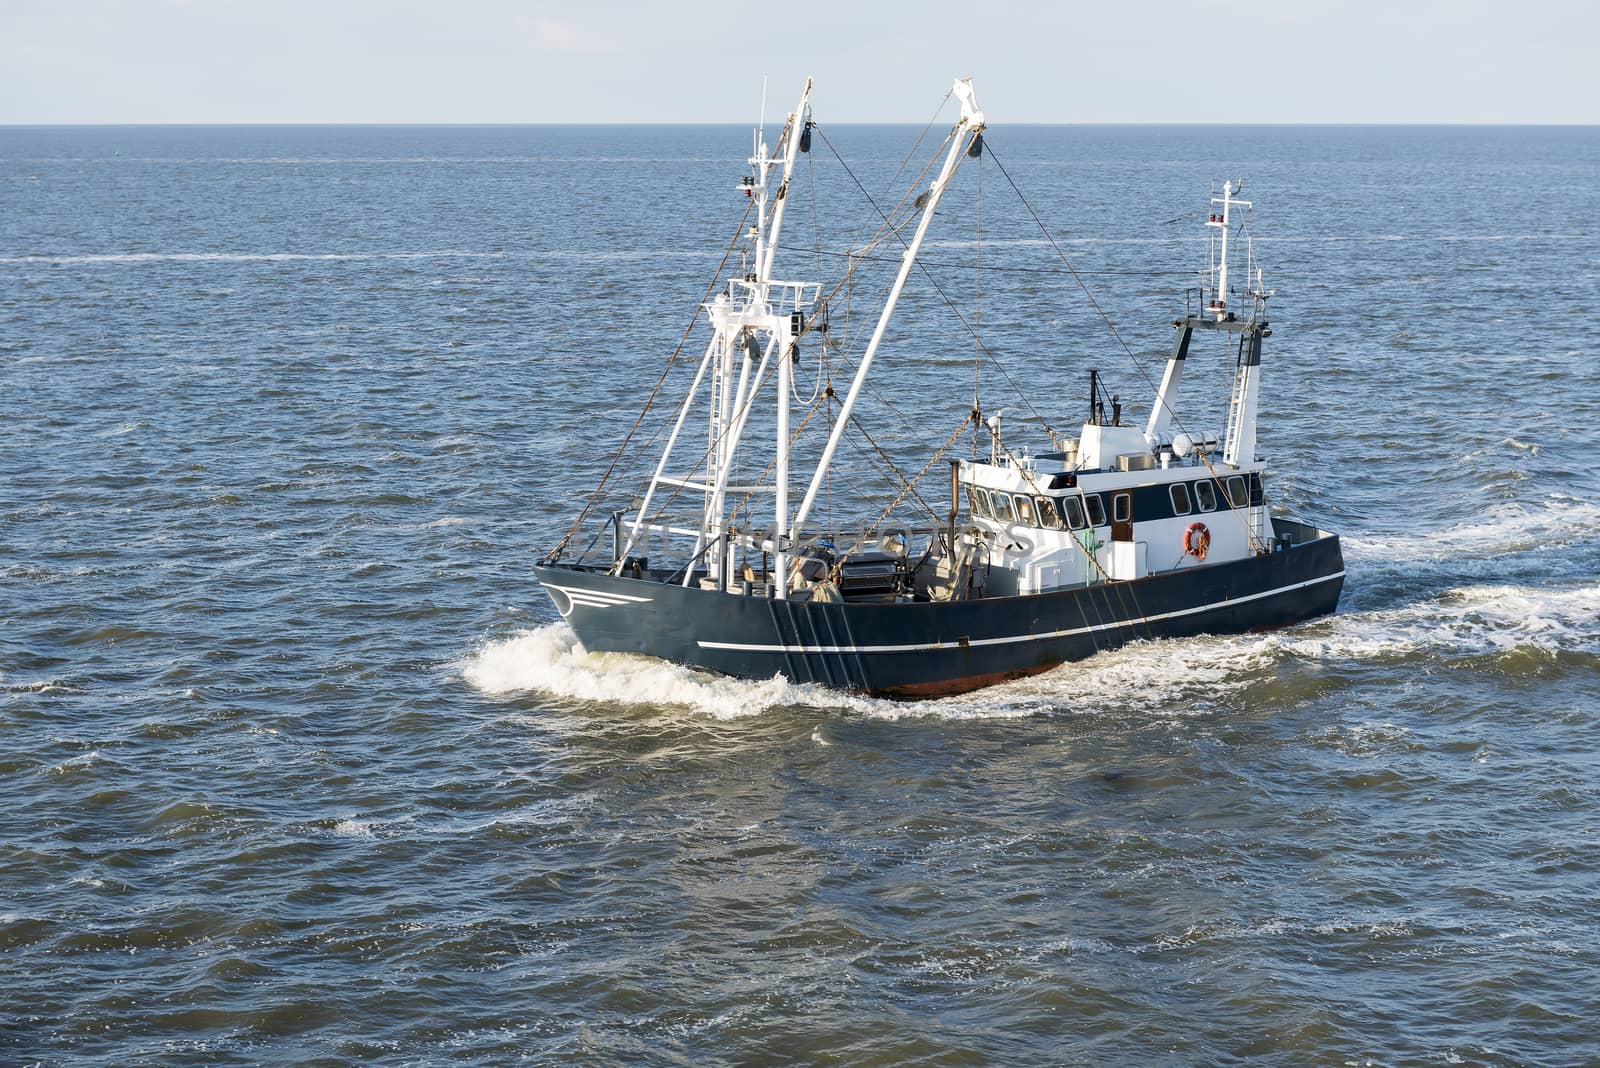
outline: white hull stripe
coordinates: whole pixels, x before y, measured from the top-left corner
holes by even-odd
[[[1275,589],[1201,606],[1112,623],[1030,634],[976,639],[965,642],[951,641],[912,644],[845,646],[755,644],[698,641],[701,648],[756,652],[858,654],[890,653],[937,650],[949,648],[1003,645],[1074,636],[1091,632],[1112,630],[1207,612],[1216,609],[1266,598],[1343,578],[1346,573],[1342,570],[1337,573]]]
[[[594,607],[613,607],[633,603],[641,603],[653,600],[649,597],[633,596],[585,588],[562,586],[547,582],[542,584],[550,589],[559,591],[574,603]]]

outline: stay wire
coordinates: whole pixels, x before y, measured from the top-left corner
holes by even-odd
[[[916,492],[913,481],[906,479],[883,448],[877,444],[853,413],[850,418],[850,422],[897,480],[937,522],[939,514]]]
[[[968,332],[974,337],[975,343],[1014,391],[1022,403],[1032,415],[1053,437],[1054,429],[1050,422],[1034,407],[1030,399],[1001,363],[997,355],[979,339],[977,332],[973,325],[961,311],[959,305],[949,294],[937,279],[919,259],[916,264],[917,268],[933,287],[940,297]],[[880,235],[885,232],[899,240],[903,247],[908,247],[899,230],[890,225],[891,215],[886,215],[869,194],[831,143],[824,135],[823,139],[845,170],[885,221],[879,231]],[[932,158],[930,162],[909,189],[914,190],[919,187],[921,178],[932,166]],[[905,203],[904,197],[895,211]],[[957,171],[963,161],[957,160]],[[952,135],[959,126],[952,130]],[[907,197],[911,196],[908,190]]]
[[[549,562],[556,560],[589,515],[600,498],[634,434],[642,423],[691,334],[706,301],[716,289],[728,260],[744,233],[744,227],[754,204],[753,200],[746,204],[745,210],[704,294],[695,309],[681,337],[633,424],[625,435],[610,464],[578,516],[569,527],[559,544],[546,558]]]
[[[559,544],[545,559],[555,560],[571,541],[574,535],[591,513],[617,468],[628,445],[649,411],[666,378],[679,356],[699,317],[705,302],[715,290],[724,268],[744,233],[748,217],[754,206],[754,200],[747,202],[745,210],[731,240],[725,250],[710,284],[699,302],[679,342],[636,419],[621,443],[608,468],[583,508],[570,526]],[[826,343],[820,346],[825,380],[827,388],[822,400],[828,407],[830,434],[832,423],[831,406],[830,401],[833,396],[831,385],[831,369],[826,358]],[[853,276],[854,265],[846,271],[845,277],[819,302],[819,311],[826,309],[829,302],[848,281]],[[706,450],[690,470],[690,477],[701,469],[709,460],[716,447],[716,442],[708,442]],[[752,404],[755,398],[775,368],[775,363],[753,388],[746,400],[745,408]],[[897,415],[906,426],[915,429],[915,425],[894,407],[874,389],[868,389],[887,407]],[[849,173],[849,168],[824,133],[816,124],[812,122],[812,127]],[[656,513],[659,517],[680,496],[683,487],[676,488]],[[881,211],[852,172],[852,178],[874,208],[882,215]],[[883,239],[883,228],[881,228],[867,247],[871,248]],[[664,428],[668,419],[652,434],[647,445],[657,439]],[[585,554],[592,549],[601,534],[597,533],[595,537],[584,550]],[[921,178],[932,165],[930,161],[911,188],[915,189]],[[896,208],[897,212],[909,198],[909,191]],[[917,141],[919,146],[926,135],[927,127]],[[815,220],[815,196],[813,187],[813,215]],[[906,163],[911,158],[909,154],[901,166],[902,171]],[[818,241],[818,253],[820,257],[820,235]],[[830,492],[829,509],[831,515],[831,494]],[[787,354],[783,354],[778,358],[787,358]],[[812,166],[808,159],[808,167]],[[814,221],[814,233],[816,228]]]
[[[1155,402],[1163,405],[1174,422],[1183,433],[1189,434],[1180,417],[1163,399],[1152,377],[1117,330],[1114,322],[1101,306],[1081,276],[1008,172],[999,157],[993,153],[992,146],[986,146],[997,167],[1005,178],[1023,206],[1074,278],[1095,312],[1101,317],[1109,331],[1151,389]],[[1243,510],[1231,509],[1237,515],[1252,550],[1259,552],[1264,550]],[[1220,492],[1227,492],[1206,454],[1201,450],[1198,455]]]
[[[961,419],[952,433],[916,474],[907,487],[907,491],[924,477],[962,433],[968,422],[973,420],[974,415],[970,413]],[[907,496],[908,492],[904,491],[883,510],[868,530],[876,530],[889,515]],[[938,514],[933,512],[933,519],[938,520]]]

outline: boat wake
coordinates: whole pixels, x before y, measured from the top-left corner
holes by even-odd
[[[1274,638],[1287,653],[1305,659],[1391,659],[1417,654],[1456,659],[1512,654],[1600,656],[1600,584],[1550,587],[1491,585],[1455,587],[1425,601],[1393,608],[1351,613],[1303,628],[1304,633]]]
[[[1256,688],[1278,686],[1286,676],[1327,668],[1394,665],[1418,659],[1456,661],[1526,657],[1537,662],[1567,656],[1600,658],[1600,582],[1564,587],[1497,585],[1455,587],[1429,599],[1389,609],[1343,613],[1274,633],[1137,642],[1040,675],[965,695],[917,704],[877,702],[871,714],[888,717],[929,716],[958,719],[981,719],[1036,715],[1087,714],[1141,715],[1164,719],[1205,714],[1236,705]]]
[[[1552,494],[1538,505],[1506,504],[1484,513],[1481,517],[1442,531],[1419,534],[1349,534],[1342,540],[1346,560],[1360,565],[1408,565],[1456,561],[1482,561],[1516,553],[1565,549],[1585,541],[1600,541],[1600,505],[1564,494]]]
[[[677,706],[724,721],[760,714],[781,706],[860,711],[885,703],[834,692],[818,686],[793,684],[780,676],[760,681],[748,681],[714,675],[653,658],[615,653],[590,653],[582,647],[570,626],[559,621],[486,645],[468,658],[462,669],[463,678],[484,694],[501,695],[531,691],[584,702],[658,707]]]
[[[461,675],[480,692],[493,696],[534,693],[587,703],[650,707],[675,706],[722,720],[734,720],[783,708],[838,712],[874,718],[1011,719],[1038,715],[1180,709],[1199,712],[1214,707],[1216,700],[1247,684],[1272,661],[1271,639],[1260,637],[1141,642],[1029,678],[959,696],[910,702],[849,695],[811,684],[795,684],[780,676],[757,682],[715,675],[649,657],[585,651],[569,625],[559,621],[484,645],[464,662]]]
[[[1362,664],[1393,665],[1421,657],[1458,661],[1519,655],[1547,660],[1562,656],[1600,657],[1600,582],[1551,587],[1502,584],[1454,587],[1426,599],[1396,607],[1345,613],[1276,633],[1138,642],[1035,676],[960,696],[917,702],[901,702],[849,695],[779,677],[753,682],[709,674],[647,657],[586,652],[567,623],[553,623],[484,645],[463,663],[462,676],[487,696],[534,693],[585,703],[680,708],[721,720],[732,720],[786,708],[839,712],[873,718],[1005,719],[1041,715],[1142,714],[1160,717],[1202,715],[1233,705],[1254,687],[1272,684],[1287,672]]]
[[[1365,664],[1394,666],[1416,659],[1465,661],[1523,656],[1539,662],[1567,656],[1600,658],[1600,587],[1585,565],[1566,582],[1538,584],[1520,580],[1507,558],[1527,553],[1571,555],[1600,529],[1600,506],[1568,495],[1553,495],[1537,506],[1511,504],[1443,531],[1423,534],[1352,536],[1346,546],[1357,608],[1275,633],[1138,642],[1033,676],[965,695],[910,703],[848,695],[777,676],[754,682],[719,676],[646,657],[588,653],[565,622],[552,623],[481,647],[461,667],[466,681],[485,694],[539,693],[578,702],[680,708],[726,721],[783,708],[818,710],[880,718],[1002,719],[1039,715],[1140,714],[1164,717],[1201,714],[1234,704],[1251,688],[1274,683],[1287,672]]]

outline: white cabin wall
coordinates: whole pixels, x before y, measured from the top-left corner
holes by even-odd
[[[1129,426],[1115,426],[1084,424],[1079,441],[1078,456],[1081,467],[1086,470],[1109,469],[1114,467],[1118,456],[1129,454],[1149,454],[1152,449],[1141,428]]]
[[[974,523],[991,533],[990,566],[1015,572],[1018,591],[1026,593],[1105,580],[1108,575],[1117,580],[1247,558],[1254,550],[1251,533],[1264,545],[1268,539],[1262,529],[1270,524],[1265,504],[1238,509],[1224,507],[1225,488],[1217,488],[1218,508],[1202,512],[1192,484],[1210,477],[1204,466],[1186,464],[1139,472],[1078,472],[1079,487],[1048,489],[1049,477],[1040,473],[1031,480],[1008,465],[964,468],[963,475],[991,491],[1049,496],[1058,499],[1076,492],[1109,495],[1122,491],[1169,487],[1177,482],[1190,484],[1190,514],[1143,520],[1134,509],[1132,549],[1120,550],[1131,555],[1120,561],[1111,539],[1111,525],[1060,531],[1018,523],[1007,524],[974,516]],[[1204,561],[1184,552],[1185,533],[1195,521],[1205,524],[1211,540]],[[1091,531],[1097,544],[1094,561],[1075,539],[1083,538]],[[1259,465],[1239,473],[1245,476],[1262,473]],[[1235,472],[1223,471],[1224,481]]]

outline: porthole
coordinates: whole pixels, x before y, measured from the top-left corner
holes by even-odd
[[[1082,529],[1085,524],[1083,510],[1078,499],[1074,497],[1069,497],[1058,500],[1058,508],[1065,518],[1069,528],[1075,530]]]
[[[1188,490],[1187,483],[1176,483],[1170,486],[1170,496],[1174,515],[1179,516],[1190,514],[1192,510]]]

